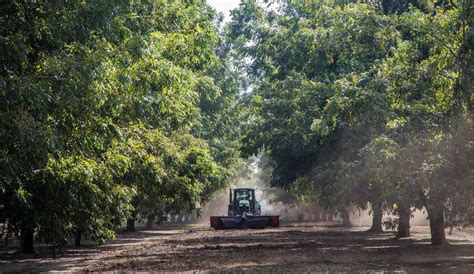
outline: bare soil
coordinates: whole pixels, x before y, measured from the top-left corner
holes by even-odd
[[[469,273],[474,273],[474,230],[455,231],[448,239],[451,245],[433,248],[429,243],[429,227],[412,227],[412,238],[394,241],[392,232],[377,234],[364,232],[367,228],[354,228],[348,229],[321,223],[290,223],[278,228],[254,230],[236,230],[216,231],[209,229],[207,225],[169,226],[161,226],[152,230],[144,230],[134,233],[120,233],[117,238],[101,246],[88,245],[78,248],[68,247],[53,259],[50,250],[40,246],[36,255],[16,254],[14,247],[0,249],[0,272],[46,271],[130,271],[145,270],[168,271],[246,271],[271,272],[278,271],[287,272],[318,271],[387,271]]]

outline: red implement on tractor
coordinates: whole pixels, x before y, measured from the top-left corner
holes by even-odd
[[[268,226],[273,227],[279,227],[279,215],[261,215],[261,205],[256,199],[254,189],[246,188],[239,188],[234,190],[230,189],[229,195],[228,216],[210,216],[210,223],[212,228],[219,229],[227,229],[238,228],[242,229],[249,228],[264,228]]]

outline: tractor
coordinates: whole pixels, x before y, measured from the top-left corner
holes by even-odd
[[[229,188],[229,200],[227,216],[211,216],[210,221],[211,227],[215,229],[241,229],[252,228],[279,227],[279,215],[261,215],[261,205],[256,199],[255,190],[251,188],[238,188],[233,190]]]

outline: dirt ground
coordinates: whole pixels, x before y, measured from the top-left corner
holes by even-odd
[[[372,234],[364,232],[365,227],[347,229],[320,223],[290,223],[278,228],[259,230],[238,230],[216,231],[209,229],[206,225],[174,226],[162,226],[152,230],[142,230],[136,233],[120,233],[117,238],[101,246],[87,245],[80,248],[67,247],[56,258],[52,258],[50,252],[44,247],[38,249],[38,253],[34,255],[16,254],[14,248],[4,248],[0,250],[0,272],[47,271],[126,271],[133,270],[182,271],[279,271],[290,272],[313,271],[385,271],[474,273],[474,230],[455,231],[452,236],[448,236],[450,246],[430,247],[428,227],[412,227],[413,233],[412,238],[401,240],[393,240],[393,233]]]

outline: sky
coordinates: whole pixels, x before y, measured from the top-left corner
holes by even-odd
[[[207,0],[208,4],[210,5],[218,11],[216,12],[223,12],[225,17],[225,21],[228,21],[229,19],[230,14],[229,11],[238,7],[240,0]]]

